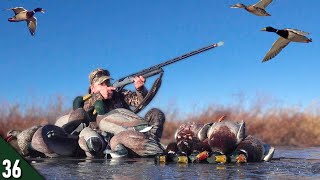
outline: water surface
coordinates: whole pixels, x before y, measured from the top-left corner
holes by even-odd
[[[320,147],[314,148],[277,148],[273,160],[270,162],[255,163],[235,164],[185,164],[172,164],[162,165],[156,164],[152,158],[119,159],[90,159],[57,158],[45,159],[30,159],[31,165],[35,167],[46,179],[228,179],[285,179],[320,179]]]

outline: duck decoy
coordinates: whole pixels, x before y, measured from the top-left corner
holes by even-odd
[[[233,152],[236,148],[238,144],[242,141],[245,136],[245,124],[243,121],[239,123],[240,122],[235,122],[228,120],[224,120],[216,122],[209,128],[209,129],[207,133],[208,140],[208,144],[210,145],[212,152],[217,152],[223,154],[228,154]]]
[[[158,154],[163,153],[164,149],[162,145],[157,141],[151,137],[150,138],[147,134],[132,130],[125,130],[127,131],[122,131],[112,137],[110,141],[110,145],[111,151],[110,155],[114,158],[115,157],[153,157],[157,155]]]
[[[230,6],[230,8],[242,8],[251,13],[258,16],[271,16],[270,14],[266,12],[265,8],[273,1],[271,0],[260,0],[258,3],[251,5],[246,6],[246,5],[239,3],[235,4],[237,5]]]
[[[103,153],[106,148],[106,142],[105,142],[103,137],[96,131],[88,127],[85,127],[80,133],[78,142],[81,149],[84,150],[87,157],[104,157],[104,153]]]
[[[123,131],[131,130],[135,130],[141,132],[146,132],[152,128],[144,119],[131,111],[123,108],[118,108],[111,111],[104,115],[100,115],[99,110],[97,110],[98,115],[97,116],[97,123],[99,127],[101,130],[115,135]]]
[[[36,154],[32,148],[30,146],[31,141],[34,134],[41,126],[33,126],[31,127],[26,129],[22,131],[15,130],[11,130],[7,133],[7,137],[4,139],[11,144],[15,144],[18,145],[13,147],[18,151],[18,152],[24,156],[32,155],[30,156],[32,156]]]
[[[34,149],[44,154],[49,157],[68,156],[76,156],[80,154],[81,153],[80,148],[78,144],[78,136],[68,134],[60,127],[53,125],[48,124],[38,129],[34,134],[32,138],[31,144]]]
[[[17,7],[13,8],[6,9],[8,10],[12,10],[15,14],[16,15],[8,19],[9,22],[15,22],[26,21],[27,23],[27,25],[32,36],[34,37],[37,26],[37,20],[34,14],[38,12],[44,13],[45,11],[45,10],[41,8],[37,8],[31,11],[29,11],[25,9],[22,7]]]
[[[230,159],[231,162],[243,163],[248,162],[253,162],[270,161],[273,156],[275,149],[275,148],[269,145],[264,143],[259,139],[251,135],[249,135],[241,142],[240,142],[235,151],[231,154]]]
[[[312,39],[305,36],[309,34],[309,33],[295,29],[291,29],[287,28],[281,30],[273,28],[274,27],[269,26],[262,29],[260,30],[262,31],[273,32],[279,35],[280,36],[273,44],[271,48],[267,53],[263,59],[262,62],[268,61],[269,60],[273,58],[277,55],[291,42],[298,42],[307,43],[312,42]]]

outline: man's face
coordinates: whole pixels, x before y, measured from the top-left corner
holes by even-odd
[[[103,93],[107,93],[109,95],[107,96],[111,98],[113,94],[113,90],[110,89],[111,85],[109,80],[107,80],[101,83],[102,84],[94,83],[91,87],[91,92],[95,93],[99,92],[103,94]]]

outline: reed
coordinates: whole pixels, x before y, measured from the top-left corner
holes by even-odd
[[[227,105],[215,104],[210,105],[199,112],[180,115],[179,109],[164,110],[167,119],[165,124],[162,138],[162,142],[166,144],[173,141],[175,131],[181,124],[189,121],[193,121],[201,123],[214,122],[218,120],[221,116],[226,115],[228,119],[236,121],[244,120],[246,123],[246,130],[247,134],[251,134],[258,137],[267,143],[277,146],[298,146],[305,147],[316,146],[320,144],[320,106],[318,102],[313,102],[308,106],[303,108],[298,106],[287,107],[278,103],[270,102],[258,98],[248,103],[240,101],[234,104]],[[25,106],[14,103],[0,103],[0,136],[5,137],[7,131],[13,129],[22,130],[35,125],[42,125],[50,123],[54,123],[57,118],[62,115],[67,113],[70,109],[65,108],[63,98],[60,97],[48,104],[44,107],[39,105],[33,105]],[[244,104],[250,104],[249,106]]]

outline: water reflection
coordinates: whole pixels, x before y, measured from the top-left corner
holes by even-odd
[[[281,149],[275,152],[275,160],[270,162],[260,163],[230,164],[156,164],[152,158],[132,159],[82,159],[62,158],[40,159],[29,159],[29,162],[47,179],[174,179],[248,179],[254,179],[258,178],[265,179],[303,179],[307,178],[316,179],[320,179],[320,148],[312,148],[308,149]]]

